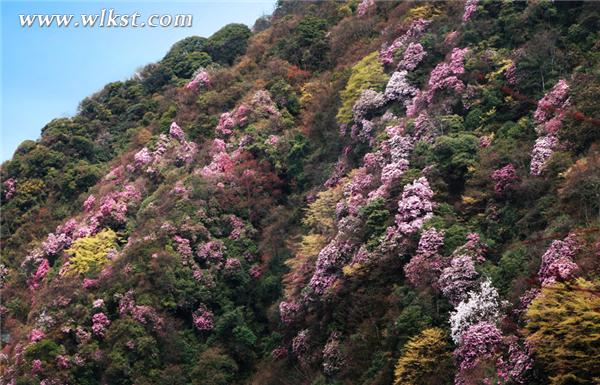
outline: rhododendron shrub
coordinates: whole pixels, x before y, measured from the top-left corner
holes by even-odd
[[[411,42],[406,49],[403,54],[403,58],[398,64],[398,69],[400,70],[413,71],[417,67],[427,54],[422,45],[418,43]]]
[[[185,135],[183,131],[179,125],[175,122],[172,122],[169,129],[169,135],[181,143],[185,140]]]
[[[467,299],[458,304],[455,311],[451,313],[450,320],[451,334],[453,339],[456,343],[460,343],[464,337],[464,333],[474,324],[485,321],[494,323],[499,320],[501,313],[501,302],[497,290],[492,286],[491,281],[488,279],[481,283],[478,290],[469,292]]]
[[[28,286],[32,291],[38,289],[40,283],[44,278],[47,274],[50,269],[50,267],[48,259],[43,258],[39,264],[37,269],[33,275],[28,279]]]
[[[463,22],[466,22],[470,20],[474,12],[476,11],[478,3],[478,0],[466,0],[464,10],[462,18]]]
[[[8,201],[12,198],[16,191],[16,181],[14,178],[10,178],[5,181],[4,181],[3,185],[4,189],[3,188],[4,200]]]
[[[417,286],[435,286],[442,268],[442,261],[439,253],[444,241],[444,235],[443,231],[437,231],[434,227],[422,232],[416,253],[404,267],[405,276],[412,285]]]
[[[111,323],[107,316],[104,313],[100,312],[101,313],[96,313],[92,318],[92,330],[94,334],[100,337],[103,337],[107,328],[110,324]]]
[[[566,113],[566,110],[569,105],[568,95],[569,91],[569,84],[564,80],[559,80],[555,86],[544,97],[538,101],[537,108],[534,114],[534,118],[538,124],[543,125],[535,129],[540,134],[548,134],[553,135],[557,132]]]
[[[342,368],[344,364],[344,360],[341,353],[340,348],[340,338],[341,336],[339,332],[332,332],[326,344],[323,349],[322,356],[323,354],[323,370],[326,376],[332,376],[338,372]]]
[[[519,346],[515,337],[508,342],[508,348],[507,357],[499,357],[496,363],[498,376],[505,381],[511,381],[520,384],[525,384],[527,380],[527,372],[533,368],[533,360],[528,348]]]
[[[423,223],[432,217],[435,204],[432,200],[434,194],[430,187],[426,177],[422,177],[405,186],[402,195],[402,197],[398,203],[398,212],[395,218],[396,225],[401,233],[410,234],[416,232],[422,227]]]
[[[408,47],[409,43],[413,42],[421,37],[426,28],[430,25],[431,21],[423,19],[414,20],[406,32],[401,36],[395,40],[389,45],[383,47],[379,54],[379,58],[383,64],[388,65],[393,64],[395,53]],[[414,46],[411,50],[415,50]]]
[[[92,209],[96,201],[96,199],[94,195],[89,195],[87,199],[85,200],[83,204],[83,208],[85,212],[90,212]]]
[[[544,136],[537,139],[533,148],[531,158],[530,171],[531,175],[538,176],[542,173],[545,168],[547,160],[548,160],[558,146],[559,142],[555,136],[548,135],[550,136]]]
[[[352,109],[353,113],[353,117],[355,122],[359,122],[363,120],[366,115],[371,111],[381,107],[385,104],[386,99],[383,94],[373,90],[369,89],[362,92],[362,93],[356,101]]]
[[[42,330],[38,329],[32,329],[30,333],[29,334],[29,341],[32,342],[37,342],[41,340],[45,337],[45,333]]]
[[[506,190],[513,189],[518,182],[519,178],[516,172],[514,165],[510,163],[505,166],[501,168],[494,171],[491,176],[492,180],[495,182],[494,191],[499,194],[503,194]]]
[[[384,99],[389,102],[390,101],[398,101],[401,103],[405,104],[414,97],[418,93],[418,89],[410,84],[406,78],[407,71],[398,71],[393,73],[391,77],[386,86],[384,94]]]
[[[442,89],[450,90],[459,95],[463,93],[465,89],[465,85],[457,76],[464,73],[464,57],[468,52],[469,48],[454,48],[451,54],[450,62],[443,62],[438,64],[431,72],[428,83],[427,98],[428,103],[431,103],[436,93]]]
[[[457,255],[452,258],[449,266],[443,269],[439,279],[438,284],[442,292],[451,303],[456,305],[465,299],[468,291],[475,286],[475,279],[478,277],[472,257],[465,255]]]
[[[282,301],[279,305],[279,313],[281,321],[285,324],[288,325],[292,323],[297,319],[300,309],[300,305],[293,301]]]
[[[366,15],[368,11],[374,8],[375,8],[376,4],[375,0],[362,0],[357,8],[357,14],[360,18]]]
[[[209,74],[204,68],[200,67],[195,72],[191,81],[187,84],[185,88],[191,90],[196,91],[202,88],[209,88],[211,84],[211,80]]]
[[[303,359],[309,348],[309,331],[306,329],[299,331],[292,341],[292,350],[298,359]]]
[[[567,280],[573,278],[575,272],[578,268],[577,264],[572,260],[579,250],[579,245],[574,235],[570,235],[563,240],[556,240],[552,242],[542,257],[540,268],[538,272],[538,279],[543,286],[547,286],[552,284],[559,280]]]
[[[454,353],[454,357],[459,364],[459,372],[457,376],[460,378],[463,375],[476,368],[478,363],[487,359],[493,358],[499,349],[502,342],[502,335],[499,329],[492,323],[483,321],[472,325],[466,331],[463,336],[460,344]]]
[[[211,331],[214,327],[214,317],[212,312],[204,305],[200,305],[192,315],[193,317],[193,323],[196,328],[201,331]]]

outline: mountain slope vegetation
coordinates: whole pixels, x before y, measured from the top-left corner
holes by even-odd
[[[274,384],[338,385],[447,384],[594,384],[599,382],[600,330],[600,33],[600,7],[597,2],[503,1],[474,0],[446,2],[352,0],[348,1],[280,1],[272,15],[259,18],[253,28],[231,23],[208,38],[193,36],[176,43],[161,61],[145,66],[129,80],[111,83],[81,102],[77,115],[50,121],[37,141],[24,141],[0,170],[2,181],[1,255],[2,383],[14,385],[113,384]]]

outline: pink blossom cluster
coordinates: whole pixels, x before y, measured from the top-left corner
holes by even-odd
[[[172,194],[186,196],[191,192],[191,188],[185,186],[184,182],[180,180],[175,183],[175,184],[172,190],[171,191]]]
[[[424,177],[422,177],[405,186],[401,198],[398,203],[398,213],[396,214],[395,221],[400,233],[409,234],[416,232],[422,227],[423,223],[432,217],[435,204],[432,200],[434,194],[429,185],[428,180]]]
[[[242,234],[244,230],[245,226],[244,222],[240,218],[235,215],[230,215],[229,220],[232,227],[232,230],[229,236],[230,239],[239,239]]]
[[[263,270],[260,265],[256,264],[255,264],[249,269],[249,273],[251,277],[255,279],[259,279],[262,275],[263,274]]]
[[[134,155],[134,163],[137,168],[141,168],[147,165],[153,161],[153,159],[152,155],[146,146],[141,149]]]
[[[214,327],[214,317],[212,311],[208,310],[206,306],[201,304],[192,315],[193,319],[193,323],[196,328],[201,331],[211,331]]]
[[[544,125],[536,129],[540,135],[545,134],[555,135],[560,127],[563,119],[566,113],[566,109],[569,105],[568,92],[569,94],[569,84],[564,80],[559,80],[555,86],[541,99],[538,102],[536,111],[534,113],[534,118],[538,124]]]
[[[533,360],[527,348],[522,348],[514,339],[508,343],[508,356],[505,360],[502,356],[498,359],[496,364],[498,377],[507,382],[511,381],[517,384],[523,384],[527,382],[526,373],[533,368]]]
[[[61,369],[68,369],[70,366],[70,361],[68,356],[60,355],[59,354],[56,358],[56,362],[58,367]]]
[[[344,364],[344,360],[341,352],[340,333],[338,332],[332,332],[326,344],[323,349],[322,353],[323,357],[323,370],[326,376],[330,376],[334,375],[342,368]]]
[[[478,0],[467,0],[465,4],[463,16],[462,15],[463,22],[466,22],[470,20],[473,14],[476,10],[478,2]]]
[[[284,347],[281,346],[276,348],[271,352],[271,357],[275,360],[280,360],[286,357],[288,352],[288,349]]]
[[[485,260],[484,256],[487,249],[487,245],[481,241],[480,234],[471,232],[473,233],[468,233],[466,237],[467,241],[465,244],[457,248],[453,253],[453,255],[466,255],[472,258],[478,262],[484,262]]]
[[[223,258],[223,243],[217,240],[204,243],[197,248],[196,254],[200,259],[209,262],[221,262]]]
[[[47,237],[47,238],[42,244],[42,249],[45,255],[50,256],[55,255],[70,245],[72,241],[71,237],[64,233],[55,234],[51,232]]]
[[[403,58],[398,64],[398,69],[400,70],[413,71],[421,62],[427,54],[422,45],[418,43],[411,42],[406,49],[403,54]]]
[[[152,324],[155,330],[160,330],[163,323],[163,319],[161,318],[153,307],[145,305],[135,305],[131,310],[131,317],[136,321],[143,325]]]
[[[430,20],[420,19],[416,19],[404,34],[393,41],[390,45],[382,47],[379,56],[381,62],[386,65],[392,64],[394,60],[394,54],[398,51],[405,48],[409,43],[418,39],[431,22]]]
[[[573,259],[579,250],[579,246],[575,236],[572,233],[563,240],[556,240],[552,242],[542,257],[540,268],[538,274],[538,278],[542,286],[550,285],[559,280],[567,280],[573,277],[574,273],[579,268]]]
[[[440,250],[444,243],[444,231],[439,231],[432,227],[422,233],[419,242],[416,253],[404,267],[405,276],[411,284],[415,286],[430,285],[435,285],[441,271],[442,265]]]
[[[353,106],[352,110],[353,112],[353,118],[355,122],[359,122],[363,120],[367,114],[371,111],[379,108],[383,106],[386,102],[385,98],[383,94],[371,89],[366,89],[368,90],[363,91]]]
[[[429,115],[425,112],[421,112],[417,117],[414,122],[414,127],[413,136],[416,141],[424,141],[432,144],[436,134],[434,125],[429,118]]]
[[[473,370],[481,360],[492,358],[498,350],[502,342],[502,335],[499,329],[494,324],[484,321],[473,325],[464,333],[461,343],[455,351],[454,356],[459,364],[459,376]]]
[[[92,330],[94,334],[103,337],[107,328],[110,324],[111,323],[107,316],[102,312],[93,315],[92,320]]]
[[[452,90],[457,94],[462,94],[465,89],[465,85],[457,76],[464,73],[464,58],[469,49],[467,48],[462,49],[458,48],[454,48],[451,54],[450,62],[443,62],[438,64],[431,72],[428,83],[427,102],[431,103],[437,91],[444,89],[448,89]]]
[[[187,260],[192,258],[193,256],[193,252],[188,239],[175,235],[174,240],[176,244],[176,250],[181,256]]]
[[[309,333],[308,329],[304,329],[299,332],[292,340],[292,350],[296,357],[302,359],[309,349]]]
[[[276,105],[271,98],[270,93],[266,90],[257,90],[251,99],[250,106],[251,110],[256,114],[263,117],[279,117],[280,115]]]
[[[42,330],[38,329],[32,329],[29,334],[29,341],[35,343],[33,342],[37,342],[41,340],[45,337],[45,333]]]
[[[331,287],[337,278],[337,275],[344,264],[352,253],[352,246],[349,242],[336,238],[334,238],[330,243],[321,250],[317,258],[316,267],[315,271],[309,283],[309,286],[314,294],[318,295],[322,295],[327,289]]]
[[[406,103],[414,97],[417,93],[418,89],[411,85],[406,78],[407,74],[407,70],[403,70],[394,72],[391,77],[387,84],[385,89],[384,96],[385,101],[394,101],[396,100],[402,103]]]
[[[292,324],[297,318],[300,310],[300,306],[297,302],[293,301],[282,301],[279,305],[279,313],[281,321],[286,325]]]
[[[85,200],[83,204],[83,208],[85,212],[90,212],[92,209],[96,201],[96,199],[94,195],[89,195],[87,199]]]
[[[517,69],[515,64],[514,63],[510,65],[509,65],[505,72],[505,76],[507,81],[510,85],[513,85],[517,84]]]
[[[211,86],[211,81],[209,73],[203,68],[200,68],[196,70],[192,80],[187,84],[185,88],[191,90],[196,91],[202,87],[207,88]]]
[[[170,136],[175,139],[181,143],[185,140],[185,134],[179,125],[174,121],[173,121],[170,126],[169,133]]]
[[[50,269],[49,261],[44,257],[39,264],[35,272],[28,280],[28,286],[31,291],[38,290],[40,283],[44,278],[47,274]]]
[[[42,363],[40,359],[36,359],[32,360],[32,366],[31,373],[35,375],[36,374],[41,372],[42,370]]]
[[[475,286],[475,281],[478,275],[472,258],[466,255],[455,255],[452,259],[449,266],[443,269],[443,270],[438,281],[438,285],[444,294],[452,304],[456,305],[465,299],[468,291]]]
[[[93,301],[92,306],[95,310],[97,308],[101,308],[103,307],[105,302],[104,301],[103,299],[97,299]]]
[[[271,135],[265,140],[265,144],[269,146],[274,146],[278,144],[280,140],[280,137],[275,135]]]
[[[494,191],[499,194],[501,194],[508,190],[513,189],[519,180],[516,170],[513,164],[509,163],[503,167],[494,171],[491,176],[491,179],[495,182]]]
[[[177,149],[175,155],[176,162],[179,164],[188,164],[192,162],[197,152],[197,147],[196,143],[189,141],[183,140],[180,145]]]
[[[362,0],[357,9],[357,16],[362,17],[366,15],[368,11],[376,6],[375,0]]]
[[[10,200],[13,196],[16,190],[16,181],[14,178],[10,178],[3,182],[4,190],[4,198],[6,201]]]
[[[102,198],[98,212],[96,212],[90,220],[91,224],[97,224],[104,219],[109,218],[118,223],[124,223],[126,220],[126,216],[129,206],[140,201],[141,199],[141,195],[134,185],[129,184],[125,186],[123,190],[109,194]]]
[[[231,274],[240,271],[242,267],[241,265],[241,261],[239,259],[235,258],[227,258],[224,267],[225,273]]]
[[[531,175],[538,176],[543,172],[546,166],[546,161],[550,158],[554,151],[558,146],[559,142],[557,138],[551,135],[547,135],[538,138],[535,143],[532,152],[531,156],[530,171]]]

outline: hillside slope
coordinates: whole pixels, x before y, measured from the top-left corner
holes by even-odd
[[[2,164],[2,264],[0,268],[2,332],[1,379],[5,384],[371,384],[595,384],[600,377],[600,138],[600,6],[593,2],[429,2],[355,0],[343,2],[281,1],[272,16],[258,19],[252,31],[242,25],[230,24],[208,38],[190,37],[175,44],[161,61],[147,66],[128,81],[112,83],[82,102],[75,117],[54,120],[43,128],[40,140],[22,142],[11,160]]]

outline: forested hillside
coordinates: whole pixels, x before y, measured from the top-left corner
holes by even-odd
[[[208,38],[193,36],[176,43],[160,62],[147,65],[127,81],[115,82],[81,102],[76,116],[49,121],[38,140],[22,142],[12,158],[1,165],[2,193],[0,285],[2,289],[0,383],[14,385],[119,384],[276,385],[600,384],[600,2],[464,1],[441,2],[351,0],[333,2],[279,1],[273,15],[257,20],[253,28],[231,23]]]

